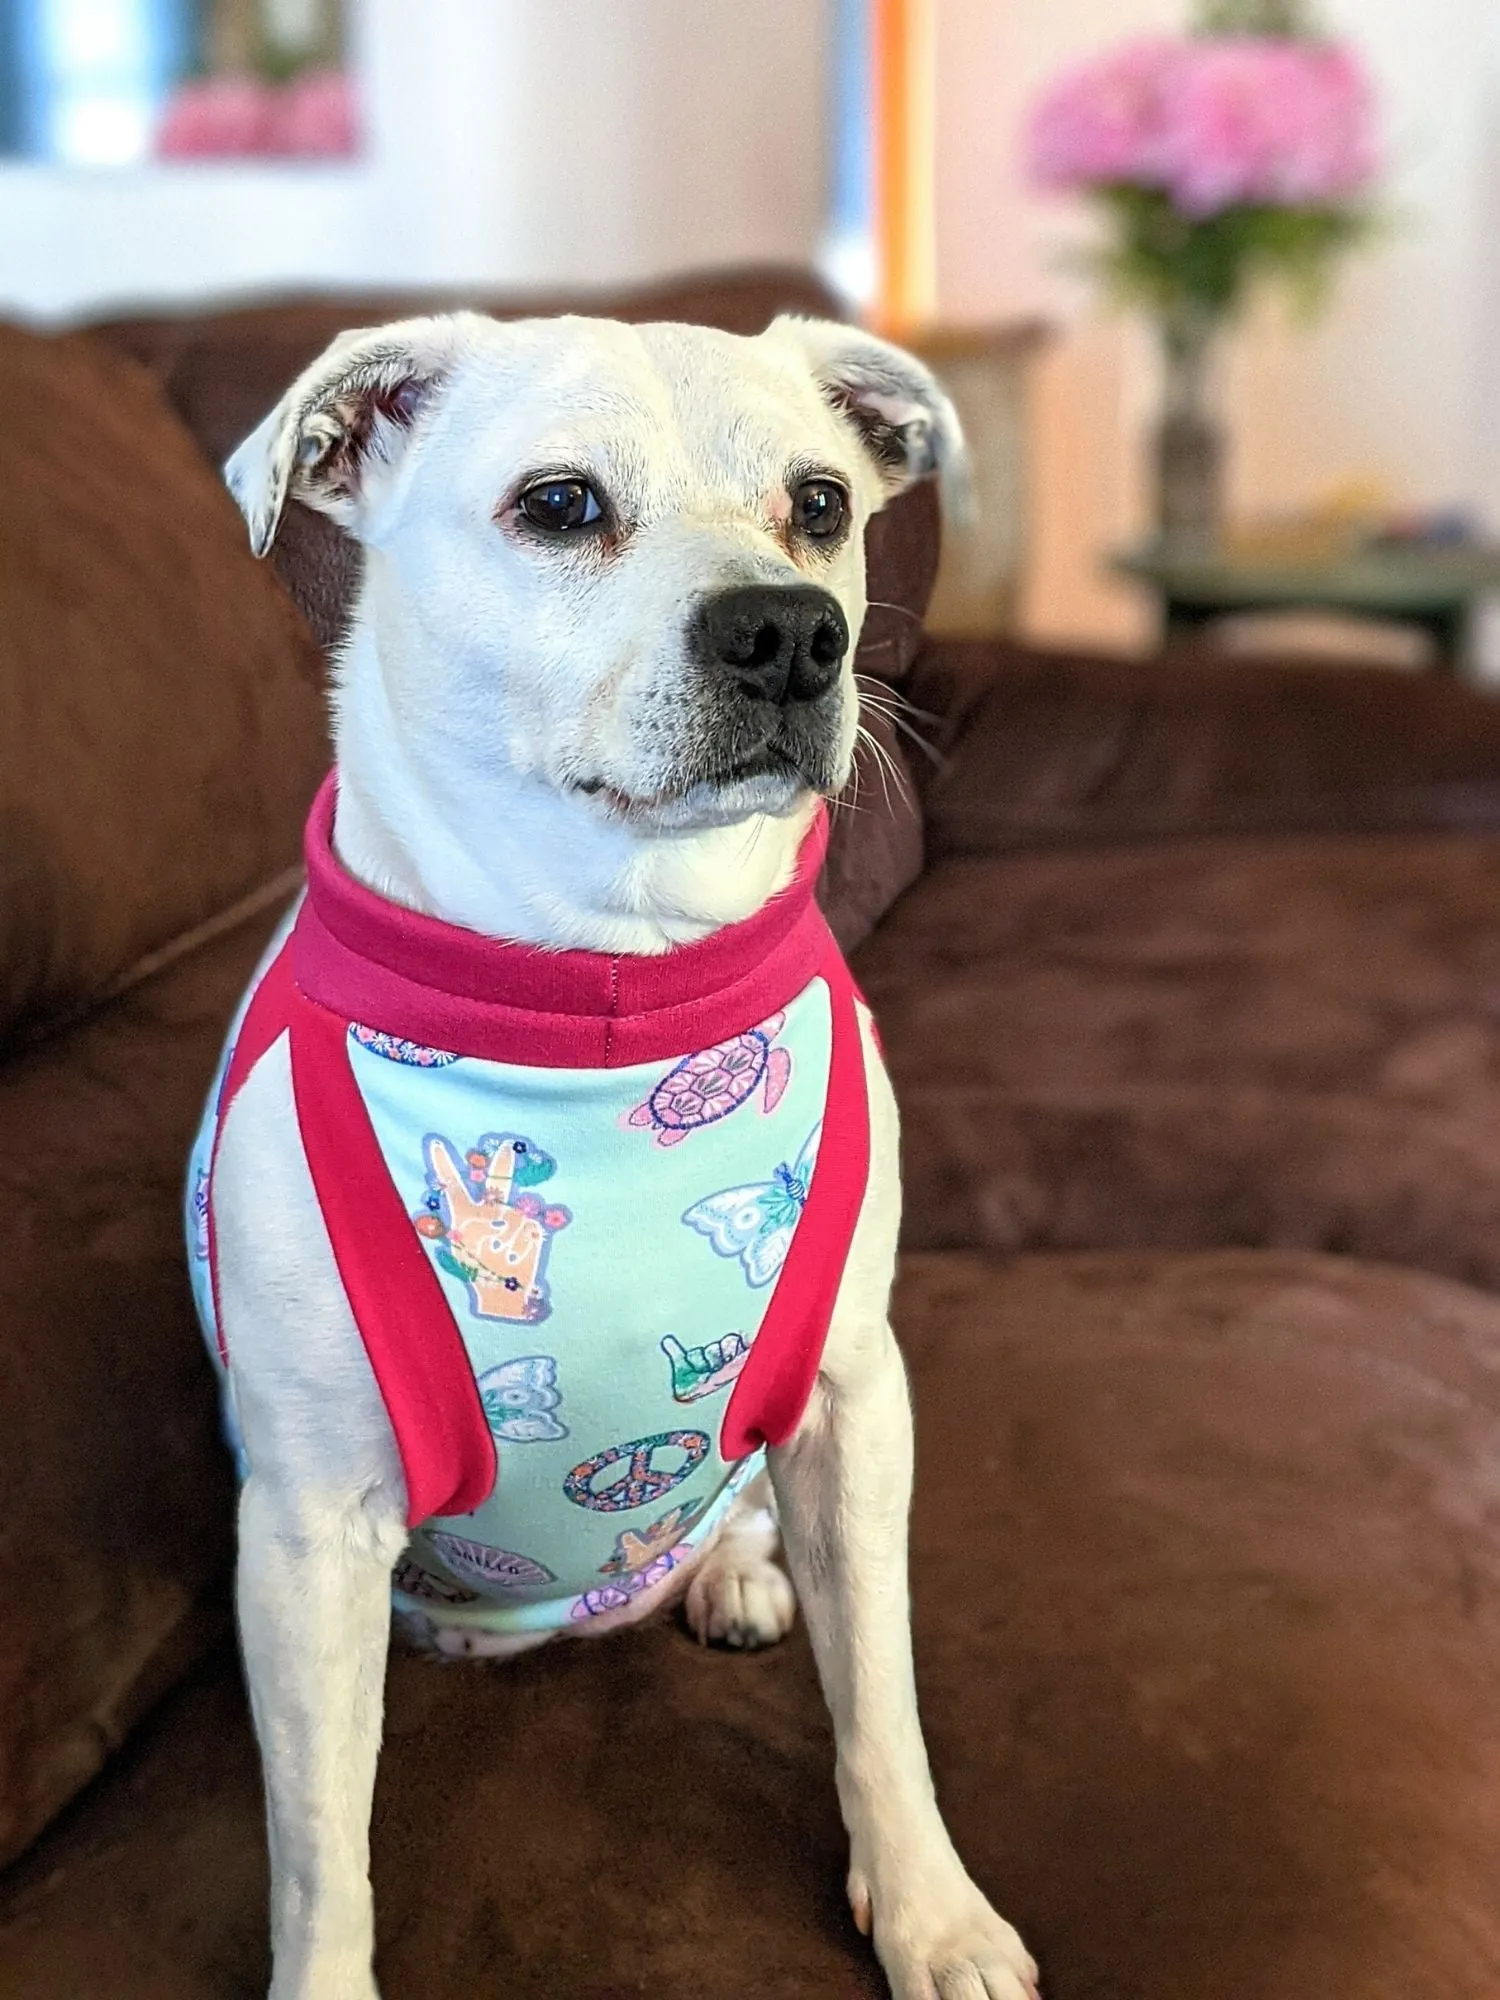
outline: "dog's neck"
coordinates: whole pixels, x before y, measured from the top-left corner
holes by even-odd
[[[790,882],[816,801],[784,819],[762,815],[730,826],[673,834],[646,834],[605,818],[591,799],[562,795],[540,781],[454,765],[452,743],[443,746],[440,771],[428,769],[389,711],[372,635],[357,626],[343,657],[334,727],[339,783],[333,838],[338,858],[355,878],[386,899],[484,935],[547,947],[652,956],[749,917]]]

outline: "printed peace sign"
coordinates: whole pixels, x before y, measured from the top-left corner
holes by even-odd
[[[700,1431],[680,1430],[655,1435],[610,1448],[575,1467],[565,1478],[563,1492],[574,1504],[599,1512],[628,1511],[654,1502],[686,1480],[704,1460],[710,1448],[710,1438]],[[594,1483],[600,1474],[615,1467],[622,1469],[600,1488]],[[663,1454],[682,1453],[681,1462],[675,1466],[658,1464]]]

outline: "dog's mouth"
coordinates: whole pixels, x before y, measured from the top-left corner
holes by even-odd
[[[662,828],[721,824],[759,814],[782,816],[791,813],[808,792],[824,790],[821,772],[809,770],[800,758],[776,744],[767,744],[740,759],[689,769],[682,777],[648,794],[628,792],[600,776],[574,780],[569,789],[598,803],[614,819],[627,824]]]

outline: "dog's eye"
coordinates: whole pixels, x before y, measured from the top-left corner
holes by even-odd
[[[602,518],[602,507],[592,486],[580,479],[548,479],[527,489],[519,496],[520,511],[531,524],[549,533],[567,533],[593,524]]]
[[[841,487],[829,480],[809,480],[800,485],[793,495],[792,524],[796,531],[810,539],[820,541],[832,540],[840,534],[845,524],[848,504],[847,496]]]

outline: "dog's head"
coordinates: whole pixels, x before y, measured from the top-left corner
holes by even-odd
[[[270,548],[289,495],[332,517],[369,550],[358,616],[373,637],[396,729],[463,764],[519,774],[644,829],[692,828],[792,810],[812,791],[835,794],[848,777],[857,720],[851,661],[865,607],[863,534],[869,515],[912,481],[954,462],[962,447],[953,409],[927,369],[901,350],[845,325],[783,317],[754,340],[683,325],[633,326],[580,318],[503,323],[461,313],[342,335],[303,375],[225,469],[260,555]]]

